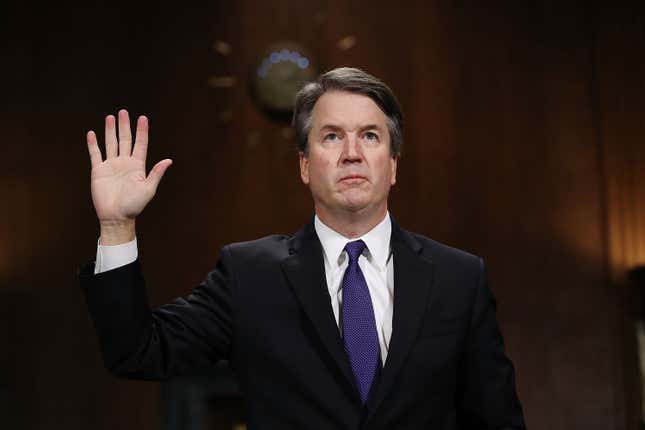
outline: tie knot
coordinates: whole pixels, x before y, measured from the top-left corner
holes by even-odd
[[[355,241],[346,243],[345,249],[349,257],[350,261],[357,261],[358,258],[362,253],[366,247],[366,245],[362,240]]]

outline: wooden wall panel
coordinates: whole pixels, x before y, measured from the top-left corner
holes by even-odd
[[[645,10],[642,4],[622,4],[598,7],[594,16],[596,33],[596,54],[594,58],[594,72],[597,85],[597,119],[596,124],[601,153],[601,171],[604,189],[607,266],[615,296],[611,298],[616,304],[611,327],[615,333],[613,347],[618,357],[615,378],[625,386],[623,404],[626,409],[627,428],[637,428],[645,415],[636,413],[642,409],[642,382],[635,376],[638,372],[637,349],[634,331],[634,322],[644,293],[632,290],[626,280],[626,271],[645,264],[645,152],[642,147],[645,128],[642,118],[645,111],[645,87],[643,80],[645,65],[642,57],[633,53],[645,50],[645,36],[644,32]]]
[[[162,423],[158,384],[115,380],[102,369],[97,346],[74,275],[77,265],[92,258],[98,231],[90,200],[84,134],[87,128],[102,129],[102,117],[122,107],[151,118],[150,165],[166,156],[174,159],[155,199],[138,221],[139,245],[154,305],[185,294],[213,267],[219,247],[229,242],[297,230],[312,214],[311,199],[298,178],[297,155],[286,123],[269,121],[251,102],[247,80],[258,54],[273,41],[292,40],[309,47],[324,69],[344,65],[361,67],[387,81],[397,94],[406,114],[405,144],[397,184],[391,196],[391,212],[403,226],[485,257],[510,355],[516,366],[519,391],[530,428],[632,429],[636,421],[629,327],[621,315],[626,297],[615,284],[627,268],[643,259],[643,157],[639,142],[645,135],[640,118],[645,101],[642,82],[643,60],[633,53],[643,46],[642,7],[606,9],[597,5],[530,4],[502,1],[480,6],[474,2],[361,3],[332,0],[263,2],[248,0],[179,7],[161,2],[79,8],[22,6],[7,25],[13,67],[2,70],[3,81],[17,83],[6,91],[0,123],[7,140],[0,148],[3,160],[11,160],[0,173],[0,199],[8,203],[0,214],[0,300],[4,326],[0,333],[11,353],[3,356],[0,392],[10,424],[22,428],[159,428]],[[235,77],[233,88],[209,88],[205,83],[210,75]],[[215,39],[231,44],[231,54],[223,57],[211,49]],[[341,50],[337,41],[350,35],[356,39],[353,48]]]

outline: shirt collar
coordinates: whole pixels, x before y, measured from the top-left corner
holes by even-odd
[[[390,242],[392,229],[390,216],[388,210],[383,220],[368,232],[357,238],[349,239],[329,227],[322,222],[316,214],[314,221],[315,230],[322,245],[325,259],[331,267],[337,267],[343,260],[343,254],[344,248],[347,242],[353,241],[361,239],[365,242],[368,251],[367,258],[381,270],[385,270],[390,254]]]

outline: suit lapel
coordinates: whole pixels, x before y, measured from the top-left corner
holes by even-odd
[[[290,244],[290,256],[282,261],[282,268],[289,281],[290,285],[302,308],[311,322],[337,370],[345,380],[347,388],[356,399],[360,401],[359,394],[334,316],[328,291],[321,245],[314,228],[312,221],[293,237]]]
[[[415,340],[426,309],[427,298],[433,282],[433,263],[420,254],[422,249],[418,241],[405,231],[399,228],[393,219],[391,242],[393,255],[394,277],[394,297],[392,331],[387,359],[381,375],[368,401],[369,418],[372,416],[394,384],[398,375]]]

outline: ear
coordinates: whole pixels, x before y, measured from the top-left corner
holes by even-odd
[[[310,184],[309,183],[309,160],[307,156],[304,152],[300,151],[299,154],[300,173],[302,182],[306,185]]]
[[[390,170],[391,176],[391,185],[395,185],[396,181],[396,177],[398,161],[398,157],[399,156],[395,155],[391,157],[390,163],[390,167],[391,171]]]

